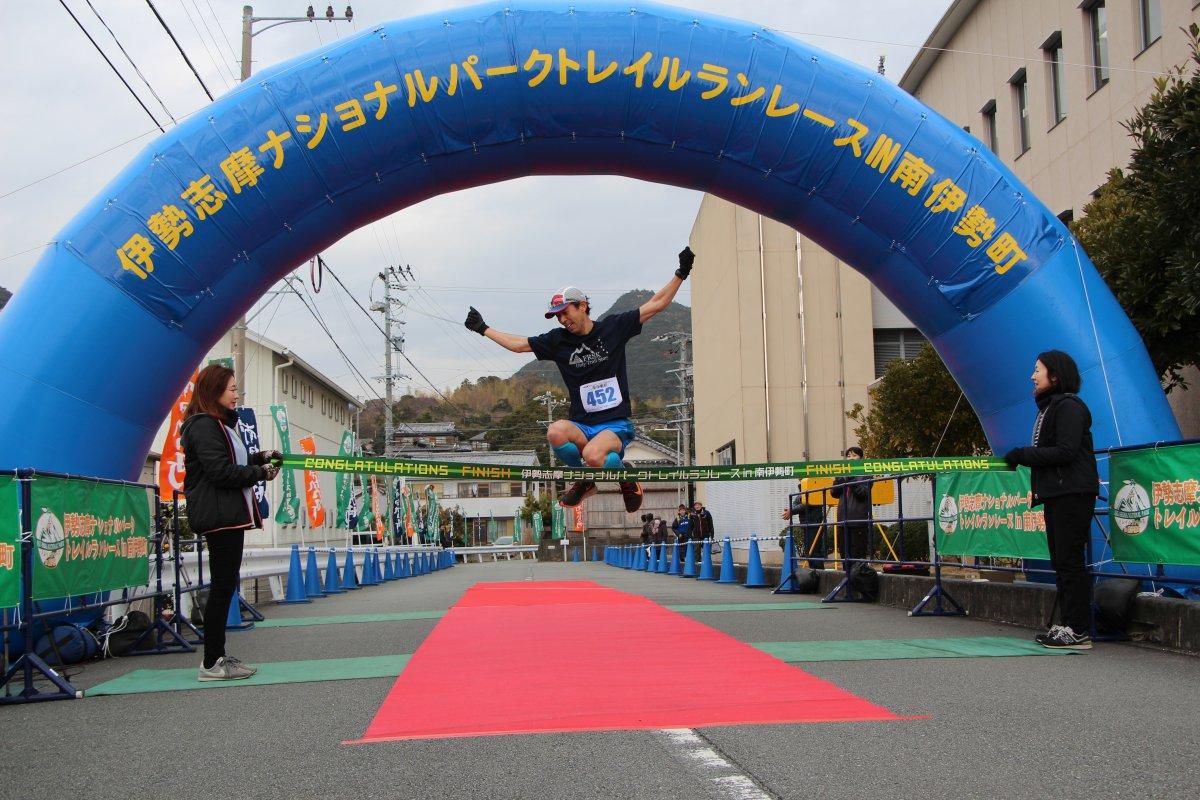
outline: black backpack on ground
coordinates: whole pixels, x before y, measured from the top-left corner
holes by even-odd
[[[868,564],[860,562],[854,564],[849,571],[849,586],[852,591],[871,601],[877,600],[879,595],[879,580],[877,571]]]

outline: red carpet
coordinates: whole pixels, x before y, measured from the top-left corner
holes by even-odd
[[[585,581],[480,584],[470,589],[439,623],[405,667],[359,743],[392,740],[579,731],[684,728],[725,725],[893,720],[900,717],[716,630],[645,599]],[[680,685],[683,675],[694,682]]]

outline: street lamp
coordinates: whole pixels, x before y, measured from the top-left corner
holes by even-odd
[[[245,82],[251,76],[252,62],[251,54],[253,37],[274,27],[293,22],[315,22],[315,12],[312,6],[308,6],[306,15],[301,17],[254,17],[252,6],[247,5],[243,7],[242,36],[241,82]],[[247,319],[243,314],[231,332],[231,348],[233,352],[235,372],[239,380],[248,385],[248,380],[245,374],[245,362]],[[330,22],[339,21],[351,21],[353,17],[352,7],[347,6],[344,17],[335,17],[331,4],[326,10],[325,19]],[[252,29],[257,22],[272,22],[258,31]]]

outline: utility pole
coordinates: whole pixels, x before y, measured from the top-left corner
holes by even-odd
[[[680,453],[680,464],[686,466],[692,464],[691,449],[691,426],[693,422],[692,380],[693,372],[690,354],[692,336],[690,332],[672,331],[653,338],[652,341],[670,342],[676,349],[679,366],[667,373],[677,376],[679,387],[679,402],[667,405],[667,409],[675,409],[676,417],[672,421],[679,433],[681,442]],[[689,505],[692,499],[693,487],[689,482],[687,489]]]
[[[393,325],[402,328],[406,324],[404,319],[396,315],[396,308],[402,313],[406,306],[400,298],[393,296],[392,291],[407,292],[409,282],[416,282],[410,265],[396,267],[389,267],[376,275],[384,283],[384,300],[380,302],[371,302],[370,309],[384,314],[385,350],[385,372],[383,377],[385,384],[385,426],[384,457],[391,457],[392,447],[395,432],[393,412],[395,383],[397,379],[405,379],[410,376],[396,374],[393,369],[392,352],[404,353],[405,339],[403,332],[393,335]]]
[[[253,7],[247,4],[243,9],[241,51],[241,65],[240,78],[243,83],[250,78],[252,71],[252,41],[254,36],[276,26],[294,22],[313,22],[317,20],[313,6],[309,4],[305,17],[253,17]],[[231,338],[231,346],[235,372],[242,390],[242,405],[250,405],[245,393],[248,386],[248,379],[245,373],[245,364],[247,320],[244,313],[230,332]],[[340,21],[351,21],[353,17],[353,9],[348,5],[344,16],[336,17],[330,4],[326,9],[324,20],[329,22]],[[252,30],[256,22],[273,22],[258,31]]]
[[[544,421],[548,427],[554,421],[553,410],[557,405],[562,405],[563,401],[551,392],[547,391],[541,395],[533,398],[535,402],[539,402],[546,406],[546,412],[547,416]],[[549,481],[552,503],[557,499],[557,485],[555,480]],[[549,459],[549,466],[554,467],[554,453],[552,447],[548,447]]]

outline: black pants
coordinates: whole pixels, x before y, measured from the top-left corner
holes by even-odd
[[[1086,570],[1085,555],[1096,498],[1085,495],[1069,495],[1045,500],[1044,507],[1051,566],[1055,570],[1057,597],[1062,624],[1069,626],[1076,634],[1089,634],[1091,626],[1091,583]]]
[[[869,525],[865,524],[845,523],[839,523],[844,558],[859,559],[867,559],[869,552]]]
[[[210,666],[219,658],[225,655],[226,625],[232,599],[235,592],[243,554],[244,531],[224,531],[205,535],[208,546],[208,566],[211,584],[207,602],[203,612],[204,622],[204,664]]]

